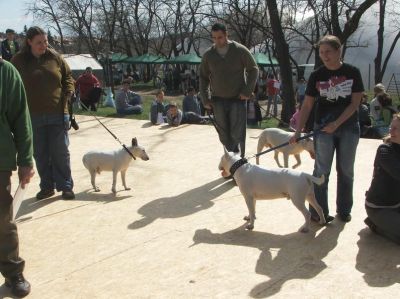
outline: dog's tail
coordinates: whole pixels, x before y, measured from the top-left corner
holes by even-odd
[[[323,173],[319,178],[309,174],[306,174],[307,178],[310,183],[314,183],[318,185],[320,185],[324,183],[325,179],[325,177]]]
[[[89,169],[89,167],[87,163],[87,157],[85,154],[82,158],[83,165],[84,165],[86,169]]]

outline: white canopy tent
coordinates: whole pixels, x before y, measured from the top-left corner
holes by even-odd
[[[103,80],[103,68],[98,61],[89,54],[63,54],[63,57],[67,62],[72,72],[74,78],[76,79],[79,75],[83,73],[87,67],[91,67],[95,75],[99,80]]]

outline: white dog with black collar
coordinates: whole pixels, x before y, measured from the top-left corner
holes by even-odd
[[[304,172],[294,170],[286,168],[270,169],[266,169],[249,163],[240,157],[240,153],[228,152],[225,147],[225,152],[220,161],[219,168],[222,172],[222,176],[227,177],[232,175],[245,199],[249,214],[244,218],[248,223],[246,228],[250,230],[254,229],[255,213],[255,201],[258,199],[270,199],[287,198],[291,199],[296,208],[302,213],[305,219],[305,223],[299,229],[300,232],[308,232],[310,224],[311,216],[305,205],[306,199],[318,213],[321,225],[325,224],[325,218],[322,209],[316,201],[314,193],[313,183],[320,185],[325,181],[324,175],[318,178]]]

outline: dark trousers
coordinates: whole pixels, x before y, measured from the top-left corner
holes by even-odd
[[[226,147],[228,151],[237,152],[238,150],[238,145],[240,145],[241,155],[243,158],[245,154],[246,126],[247,116],[246,101],[237,99],[222,99],[213,99],[213,110],[220,141]]]
[[[11,171],[0,171],[0,271],[4,277],[11,277],[23,272],[25,263],[24,260],[19,257],[19,243],[16,225],[13,220],[13,209],[12,205],[13,199],[10,193],[11,185]]]
[[[366,207],[366,211],[369,219],[375,224],[377,233],[395,242],[400,245],[400,208],[393,209],[387,208],[374,208]]]

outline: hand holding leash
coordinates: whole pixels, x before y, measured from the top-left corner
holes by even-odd
[[[324,128],[323,126],[322,131],[326,133],[331,134],[338,128],[338,126],[336,122],[337,121],[335,121],[328,123]]]

